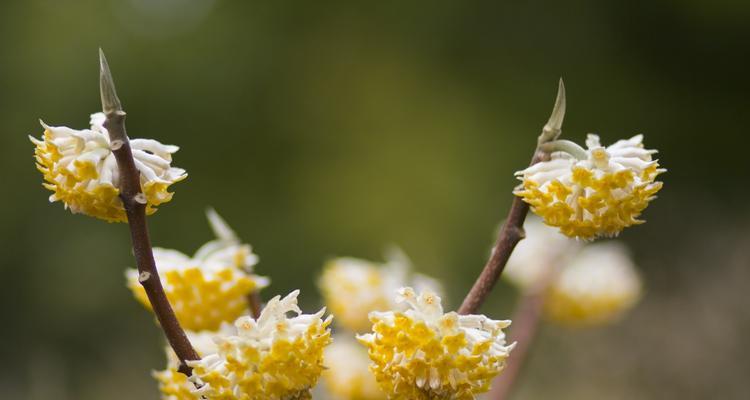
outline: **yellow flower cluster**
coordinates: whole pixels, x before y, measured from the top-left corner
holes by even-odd
[[[266,287],[269,283],[269,279],[252,274],[252,267],[259,261],[248,244],[241,244],[229,227],[213,210],[208,213],[209,221],[218,238],[205,244],[191,257],[175,250],[154,248],[153,253],[166,295],[175,312],[180,323],[186,329],[195,331],[210,330],[217,330],[223,322],[232,322],[248,310],[247,296],[253,291]],[[138,281],[139,275],[137,270],[131,269],[126,272],[129,287],[140,302],[150,310],[151,306],[145,291]]]
[[[373,333],[358,336],[359,341],[368,347],[369,356],[373,363],[370,368],[382,390],[387,394],[389,399],[405,400],[464,399],[474,399],[475,395],[488,390],[492,379],[504,369],[506,360],[515,344],[506,345],[503,329],[510,325],[510,321],[492,320],[482,315],[459,315],[455,312],[443,313],[441,299],[430,291],[424,291],[418,296],[412,288],[401,288],[397,301],[407,303],[410,309],[404,312],[372,312],[369,317],[373,323]]]
[[[324,309],[315,314],[302,314],[297,305],[298,290],[281,299],[278,295],[270,300],[257,320],[247,316],[240,317],[235,323],[233,334],[220,334],[215,337],[217,348],[216,353],[205,355],[201,360],[188,362],[194,371],[189,381],[196,383],[199,388],[192,391],[193,398],[253,400],[310,399],[310,390],[316,383],[323,370],[324,348],[331,342],[329,326],[332,316],[322,319]],[[286,316],[291,312],[298,314],[292,318]]]
[[[385,400],[386,396],[379,388],[374,376],[369,370],[370,362],[366,350],[347,335],[336,335],[332,344],[325,349],[325,362],[326,369],[322,376],[326,388],[335,400]]]
[[[566,325],[584,326],[605,324],[617,319],[637,303],[641,295],[641,280],[625,248],[616,243],[601,243],[587,246],[562,270],[547,292],[544,305],[544,311],[547,318]]]
[[[590,240],[600,236],[615,236],[626,227],[644,222],[637,218],[662,187],[662,183],[655,181],[655,177],[666,170],[658,168],[658,162],[651,157],[656,151],[643,149],[642,134],[627,140],[621,140],[606,148],[600,146],[598,135],[588,135],[587,142],[586,159],[578,159],[566,152],[554,152],[550,161],[543,161],[517,173],[523,184],[514,193],[530,205],[533,212],[541,216],[547,224],[558,227],[564,235]]]
[[[349,257],[332,259],[325,264],[319,282],[325,304],[336,317],[336,321],[338,325],[354,332],[363,332],[369,329],[371,325],[367,315],[372,311],[395,309],[398,305],[393,302],[393,296],[400,287],[410,285],[418,289],[427,288],[437,291],[441,289],[439,283],[433,279],[421,274],[411,274],[412,265],[407,256],[397,249],[391,249],[387,255],[387,263],[381,264]]]
[[[45,179],[44,187],[54,192],[50,197],[51,202],[60,201],[74,213],[81,213],[111,222],[125,222],[127,218],[119,196],[119,172],[107,130],[103,126],[105,115],[99,113],[91,115],[91,129],[75,130],[65,127],[53,127],[42,124],[45,130],[41,139],[30,137],[35,146],[35,156],[37,167]],[[136,166],[140,173],[142,190],[145,196],[147,215],[154,214],[157,206],[171,200],[173,194],[167,191],[170,185],[187,177],[185,170],[171,166],[172,154],[178,150],[177,146],[164,145],[154,140],[146,139],[132,139],[130,143]]]
[[[368,261],[351,258],[339,258],[326,262],[319,282],[326,306],[336,317],[336,323],[354,331],[363,331],[370,327],[367,313],[374,310],[384,310],[389,308],[390,302],[384,290],[386,276],[382,272],[381,268],[377,265]]]
[[[526,293],[541,293],[544,297],[544,316],[552,321],[571,326],[588,326],[608,323],[616,319],[632,308],[640,298],[642,282],[625,246],[615,241],[609,241],[604,243],[584,244],[566,237],[537,219],[531,217],[525,224],[526,238],[518,244],[507,264],[503,277]]]

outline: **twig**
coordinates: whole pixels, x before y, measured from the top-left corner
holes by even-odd
[[[514,197],[509,213],[501,229],[490,258],[458,310],[459,314],[472,314],[476,312],[486,299],[499,278],[513,250],[519,241],[524,238],[523,223],[530,207],[518,197]],[[565,94],[564,85],[561,78],[555,104],[550,118],[538,139],[538,144],[530,163],[532,165],[545,159],[548,153],[540,149],[542,145],[557,138],[560,134],[565,112]]]
[[[120,175],[120,196],[127,216],[134,253],[139,273],[139,282],[143,286],[158,320],[170,345],[180,361],[179,371],[189,376],[192,370],[185,361],[200,359],[180,325],[163,289],[156,266],[149,237],[145,211],[146,207],[146,199],[141,190],[140,174],[135,165],[128,137],[125,128],[125,113],[117,96],[111,74],[105,57],[100,48],[100,87],[103,111],[106,117],[104,125],[109,134],[112,150],[117,162]]]
[[[263,303],[260,294],[260,290],[256,289],[247,295],[247,299],[252,316],[255,320],[259,318],[263,307]]]

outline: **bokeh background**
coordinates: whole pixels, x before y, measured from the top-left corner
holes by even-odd
[[[14,1],[0,1],[0,178],[2,185],[0,208],[1,275],[0,388],[5,399],[158,399],[150,371],[164,366],[160,332],[124,286],[123,270],[133,264],[126,227],[70,214],[59,203],[49,204],[34,164],[28,134],[40,135],[39,117],[52,124],[86,128],[89,114],[99,109],[97,47],[105,49],[127,112],[130,137],[149,137],[182,146],[174,164],[189,170],[189,179],[175,186],[175,199],[149,220],[154,244],[190,253],[212,236],[202,212],[212,204],[262,258],[256,270],[274,279],[266,296],[300,287],[305,310],[321,305],[314,281],[324,260],[340,254],[380,260],[387,244],[400,244],[420,269],[446,282],[449,305],[456,307],[484,263],[496,228],[511,201],[512,172],[524,166],[552,106],[558,78],[563,75],[569,92],[564,136],[581,142],[587,132],[598,132],[605,142],[644,132],[647,146],[659,149],[666,187],[645,214],[648,223],[622,233],[643,273],[648,292],[640,306],[617,326],[579,331],[545,325],[516,393],[516,399],[746,399],[749,391],[750,351],[745,339],[750,332],[750,225],[747,154],[750,33],[750,2],[670,0],[538,2],[534,1],[278,2],[202,0]],[[497,319],[510,316],[517,293],[502,281],[482,311]]]

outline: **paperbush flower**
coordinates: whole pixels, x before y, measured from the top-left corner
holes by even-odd
[[[408,285],[414,286],[418,289],[429,288],[435,291],[440,290],[440,285],[433,279],[420,274],[410,274],[411,264],[407,257],[399,250],[394,249],[389,252],[386,264],[379,264],[364,260],[353,258],[338,258],[331,260],[325,264],[319,283],[326,306],[336,317],[336,324],[356,332],[363,332],[369,329],[371,325],[367,316],[370,311],[393,309],[398,306],[393,300],[396,291],[401,287]]]
[[[580,159],[566,152],[560,151],[552,153],[551,160],[538,163],[516,174],[523,183],[514,193],[530,205],[533,212],[542,217],[547,224],[558,227],[566,236],[591,239],[601,236],[615,236],[626,227],[644,222],[637,218],[662,187],[662,183],[654,180],[663,171],[651,156],[657,151],[643,149],[641,134],[627,140],[621,140],[606,148],[601,146],[597,135],[590,134],[586,140],[587,150],[581,149]]]
[[[269,279],[252,274],[252,268],[258,261],[249,244],[242,244],[226,223],[211,209],[208,214],[209,221],[218,239],[205,243],[192,258],[176,250],[154,248],[153,252],[159,274],[166,294],[181,325],[186,329],[197,331],[218,329],[222,323],[233,321],[248,310],[247,294],[265,287],[269,284]],[[150,309],[150,303],[144,289],[138,281],[139,275],[137,270],[131,269],[126,272],[129,287],[140,302]]]
[[[51,202],[60,201],[74,213],[81,213],[111,222],[125,222],[127,218],[119,196],[119,172],[108,133],[103,126],[105,118],[103,112],[91,115],[91,129],[77,130],[65,127],[54,127],[41,123],[45,130],[41,139],[30,137],[35,146],[35,155],[37,167],[44,177],[44,187],[54,192],[50,197]],[[187,177],[185,170],[171,166],[172,154],[178,150],[178,146],[164,145],[152,139],[131,139],[130,144],[136,166],[140,173],[141,184],[146,203],[146,212],[149,216],[156,211],[156,206],[170,201],[173,194],[168,191],[169,186]]]
[[[594,325],[610,322],[634,306],[640,296],[641,284],[637,270],[623,244],[614,241],[584,245],[561,234],[551,227],[544,225],[536,219],[531,219],[525,223],[526,238],[520,242],[508,262],[503,276],[522,291],[539,293],[545,297],[543,305],[545,317],[555,322],[571,325]]]
[[[323,369],[323,354],[325,346],[331,342],[329,326],[332,316],[322,319],[325,308],[314,314],[302,314],[297,305],[298,290],[281,299],[278,295],[270,300],[257,320],[247,316],[240,317],[235,323],[235,333],[216,335],[217,352],[203,356],[202,360],[187,362],[194,369],[190,380],[201,387],[193,392],[194,398],[225,399],[269,400],[292,399],[310,399],[310,390],[316,383]],[[291,318],[286,315],[291,312],[298,314]]]
[[[370,317],[373,324],[373,333],[358,336],[359,341],[367,346],[372,364],[370,368],[381,388],[391,399],[474,399],[475,395],[488,390],[492,379],[504,369],[506,360],[515,344],[506,345],[503,329],[510,325],[510,321],[496,321],[481,315],[459,315],[455,312],[443,313],[440,298],[430,291],[423,291],[418,297],[413,289],[407,287],[399,290],[397,301],[408,304],[410,310],[404,311],[371,312]]]
[[[325,363],[326,369],[322,376],[326,387],[334,399],[343,400],[383,400],[387,397],[379,388],[375,378],[369,370],[370,362],[366,350],[349,337],[341,335],[336,335],[332,344],[325,349]]]
[[[552,320],[569,325],[593,325],[609,322],[617,318],[637,303],[641,293],[641,281],[635,266],[623,246],[617,243],[602,243],[585,246],[562,270],[549,289],[544,305],[545,315]]]

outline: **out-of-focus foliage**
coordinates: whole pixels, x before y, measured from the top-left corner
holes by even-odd
[[[587,331],[545,330],[520,385],[519,397],[573,399],[743,398],[748,373],[746,337],[750,324],[747,302],[750,229],[745,148],[750,30],[750,4],[729,1],[533,2],[279,2],[199,0],[21,1],[0,1],[0,179],[3,189],[0,213],[3,330],[0,334],[0,385],[6,397],[20,399],[157,399],[157,390],[149,370],[164,368],[162,341],[150,315],[130,298],[121,271],[133,264],[126,227],[69,214],[58,204],[48,204],[27,135],[40,136],[38,117],[53,125],[86,126],[86,116],[99,109],[97,47],[105,49],[128,117],[129,134],[181,146],[174,163],[190,172],[170,203],[149,219],[154,245],[188,251],[209,239],[202,213],[213,204],[260,256],[257,272],[274,280],[264,295],[283,294],[295,288],[314,294],[317,274],[325,258],[344,254],[376,260],[385,244],[399,243],[421,270],[446,282],[447,309],[455,307],[484,263],[496,227],[512,198],[513,172],[524,168],[553,101],[558,77],[564,76],[568,90],[568,109],[563,135],[580,143],[588,132],[598,132],[606,144],[642,132],[668,169],[660,197],[642,216],[650,222],[622,233],[643,272],[646,294],[639,308],[616,327]],[[492,318],[508,318],[516,292],[501,283],[482,311]],[[303,310],[317,310],[313,296],[305,296]]]

